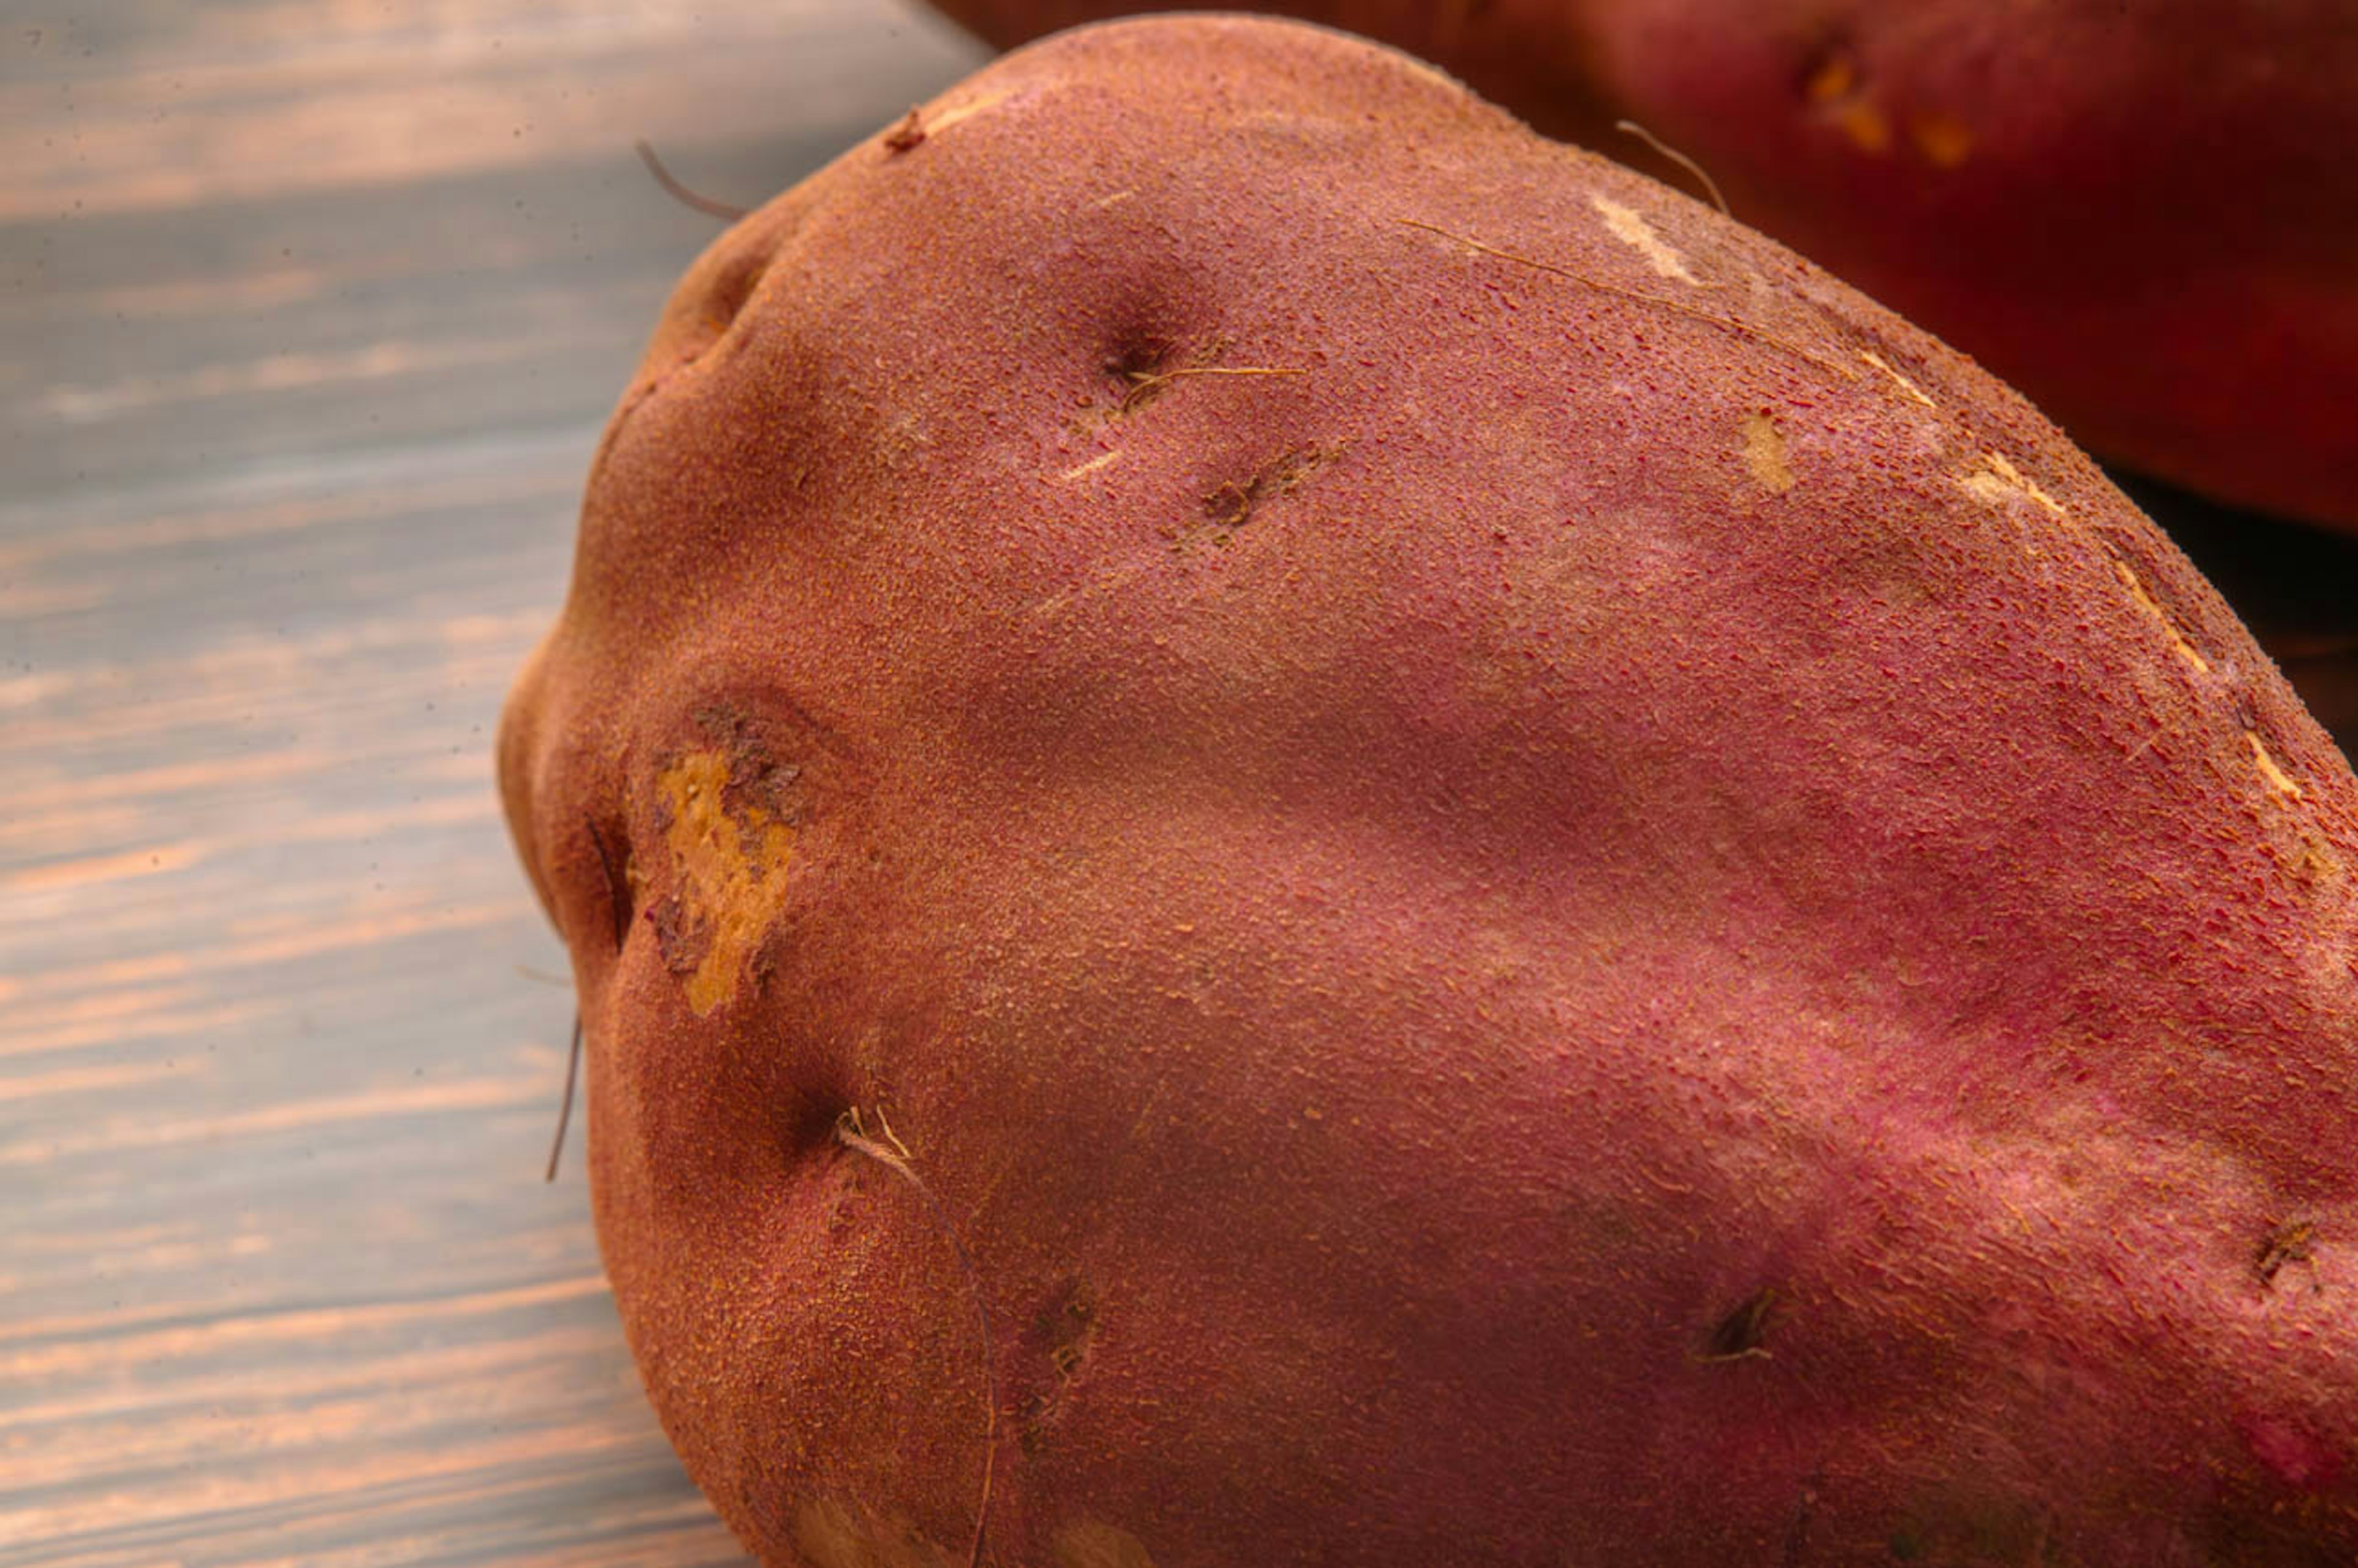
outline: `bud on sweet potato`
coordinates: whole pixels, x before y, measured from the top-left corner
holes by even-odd
[[[1437,61],[1544,129],[1637,161],[1650,155],[1611,125],[1628,115],[1709,170],[1743,220],[1776,236],[1978,358],[2097,451],[2228,502],[2358,530],[2358,10],[2344,0],[2059,0],[2033,6],[1817,0],[1262,0],[1251,8],[1288,12],[1378,37]],[[936,0],[943,9],[1001,44],[1140,5],[1134,0]]]
[[[683,281],[595,460],[564,615],[519,681],[501,735],[502,785],[523,857],[571,949],[589,1038],[591,1188],[605,1260],[649,1393],[697,1481],[767,1564],[1230,1568],[1242,1564],[2327,1566],[2358,1553],[2358,784],[2216,594],[2057,430],[1975,366],[1774,243],[1598,157],[1542,140],[1405,56],[1311,27],[1203,17],[1083,29],[1005,59],[737,225]]]

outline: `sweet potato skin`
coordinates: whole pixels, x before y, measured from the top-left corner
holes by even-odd
[[[1273,0],[1259,5],[1377,37],[1444,66],[1535,124],[1676,180],[1680,172],[1612,125],[1628,116],[1699,162],[1725,190],[1736,213],[1980,360],[2093,450],[2219,500],[2347,529],[2358,529],[2358,452],[2348,411],[2358,406],[2358,12],[2339,0],[2130,0],[1890,5],[1858,0],[1526,0],[1424,5],[1378,0]],[[1101,0],[936,0],[944,10],[995,42],[1010,44],[1090,17],[1155,7]]]
[[[651,1397],[697,1481],[767,1564],[966,1563],[1066,1568],[1327,1564],[2050,1563],[2323,1568],[2358,1556],[2358,781],[2206,583],[2048,422],[1974,365],[1775,244],[1601,158],[1541,140],[1404,56],[1300,26],[1200,18],[1089,27],[1009,57],[736,226],[682,282],[597,457],[567,607],[514,694],[500,741],[503,791],[524,859],[572,951],[589,1037],[591,1187],[606,1263]]]

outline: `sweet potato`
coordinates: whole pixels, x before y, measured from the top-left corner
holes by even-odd
[[[781,1565],[1966,1565],[2326,1568],[2358,1552],[2358,781],[2212,589],[2054,427],[1977,367],[1773,243],[1601,157],[1541,139],[1406,56],[1297,24],[1203,17],[1085,28],[1004,59],[734,227],[684,279],[594,461],[568,603],[514,693],[499,744],[503,790],[522,857],[571,950],[589,1039],[590,1175],[603,1254],[649,1394],[696,1479],[764,1563]]]
[[[2084,446],[2227,502],[2358,530],[2358,9],[2342,0],[2061,0],[2035,6],[1826,0],[1499,0],[1412,5],[1395,0],[1264,0],[1258,5],[1364,31],[1435,60],[1546,130],[1679,177],[1610,123],[1628,115],[1709,170],[1743,220],[1786,242],[1974,356],[2029,395]],[[1003,44],[1093,16],[1147,8],[1129,0],[937,0],[943,9]]]

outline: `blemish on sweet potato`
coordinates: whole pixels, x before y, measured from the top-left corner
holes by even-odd
[[[1066,1280],[1037,1314],[1027,1336],[1027,1352],[1045,1362],[1054,1379],[1024,1402],[1018,1438],[1026,1452],[1036,1452],[1054,1428],[1066,1390],[1088,1358],[1097,1329],[1098,1305],[1095,1289],[1086,1277],[1076,1275]]]
[[[2272,1287],[2279,1272],[2290,1263],[2313,1261],[2317,1227],[2313,1221],[2295,1218],[2274,1223],[2259,1243],[2253,1260],[2254,1271],[2263,1287]]]
[[[1767,1334],[1774,1320],[1781,1315],[1780,1292],[1773,1286],[1761,1287],[1722,1319],[1710,1335],[1699,1359],[1707,1362],[1723,1362],[1753,1357],[1767,1358],[1771,1353],[1764,1346]]]
[[[2211,664],[2182,633],[2175,620],[2152,594],[2141,578],[2125,562],[2116,559],[2113,562],[2116,576],[2144,611],[2164,629],[2175,653],[2198,675],[2211,675]]]
[[[1743,426],[1744,458],[1754,477],[1772,493],[1782,494],[1791,490],[1797,481],[1788,459],[1786,442],[1769,415],[1765,411],[1747,416]]]
[[[1823,1478],[1822,1465],[1804,1484],[1796,1503],[1793,1518],[1785,1536],[1780,1560],[1780,1568],[1799,1568],[1803,1562],[1808,1549],[1810,1530]]]
[[[1017,94],[1012,89],[982,95],[970,102],[949,108],[924,124],[925,134],[936,136],[963,122],[995,107]]]
[[[1911,380],[1881,356],[1870,351],[1860,351],[1859,356],[1862,361],[1887,376],[1901,394],[1926,407],[1937,407],[1934,400]]]
[[[1062,481],[1069,481],[1110,466],[1123,456],[1120,449],[1107,451],[1059,472],[1055,477]]]
[[[2033,502],[2058,518],[2068,516],[2065,508],[2000,452],[1989,451],[1983,453],[1980,467],[1958,481],[1961,487],[1986,505],[1996,506],[2017,495]]]
[[[746,967],[784,903],[787,868],[795,831],[760,804],[727,798],[733,778],[730,755],[720,750],[698,750],[685,753],[663,771],[656,781],[667,816],[664,836],[673,861],[675,885],[654,914],[657,933],[676,970],[684,970],[687,1000],[696,1014],[708,1014],[734,995]]]
[[[1656,274],[1693,285],[1700,283],[1687,267],[1683,257],[1659,236],[1646,218],[1639,211],[1601,194],[1591,196],[1591,205],[1597,211],[1615,237],[1639,252]]]
[[[2247,729],[2244,733],[2255,757],[2255,764],[2267,784],[2278,793],[2296,801],[2303,798],[2305,792],[2299,784],[2284,772],[2255,730]]]
[[[1314,473],[1334,460],[1341,448],[1303,447],[1288,450],[1264,463],[1244,481],[1224,483],[1204,498],[1206,519],[1222,531],[1231,531],[1246,523],[1262,504],[1293,492]]]

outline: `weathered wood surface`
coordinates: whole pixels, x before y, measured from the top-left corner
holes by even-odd
[[[631,150],[644,135],[696,183],[742,202],[764,197],[969,69],[981,52],[898,0],[468,0],[468,4],[112,1],[8,18],[0,67],[0,1563],[53,1568],[184,1564],[698,1564],[745,1561],[678,1470],[638,1391],[595,1258],[576,1144],[555,1187],[541,1184],[571,1011],[563,968],[498,825],[486,744],[505,685],[561,594],[582,470],[665,290],[718,226],[662,195]]]
[[[741,202],[763,197],[968,68],[980,54],[902,0],[444,0],[435,3],[114,0],[9,20],[0,61],[0,1563],[51,1568],[182,1564],[698,1564],[743,1560],[680,1475],[638,1394],[595,1260],[577,1158],[541,1185],[570,1012],[558,954],[510,860],[489,784],[488,738],[504,685],[560,594],[581,470],[658,301],[714,225],[657,193],[629,148],[649,135],[693,184]],[[2160,499],[2349,746],[2358,740],[2358,547]]]

